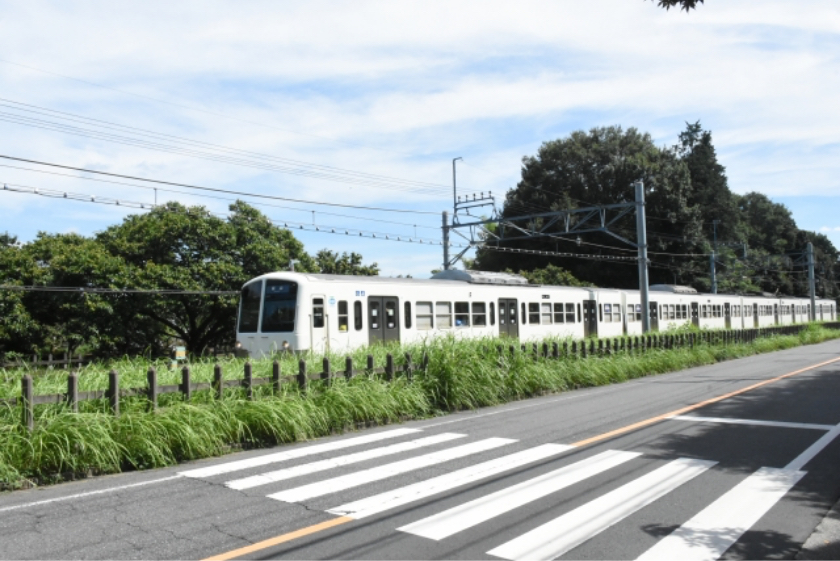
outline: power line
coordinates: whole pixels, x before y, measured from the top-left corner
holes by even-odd
[[[45,170],[41,170],[23,167],[0,164],[0,167],[56,176],[116,185],[121,185],[140,189],[157,191],[184,195],[188,194],[192,196],[222,201],[235,202],[241,199],[203,194],[194,194],[178,190],[154,187],[132,183],[62,173]],[[424,229],[439,230],[441,226],[430,226],[418,224],[408,224],[403,221],[399,222],[367,217],[328,212],[323,210],[318,210],[317,214],[363,220],[371,222],[394,224]],[[309,213],[317,212],[310,208],[303,208],[249,201],[251,205],[260,207],[273,208]],[[20,185],[15,185],[21,187],[28,187]]]
[[[24,292],[72,293],[83,294],[144,294],[167,295],[217,295],[221,296],[232,295],[239,295],[240,291],[205,290],[161,289],[144,289],[81,287],[44,286],[28,285],[0,285],[0,290]]]
[[[386,212],[432,215],[436,215],[439,213],[428,211],[419,211],[366,206],[323,202],[276,196],[258,194],[232,190],[206,187],[167,181],[113,173],[33,160],[4,155],[0,155],[0,158],[33,164],[53,167],[94,174],[172,186],[235,195],[273,200],[278,200],[308,204]]]

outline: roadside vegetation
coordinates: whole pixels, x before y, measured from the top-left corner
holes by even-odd
[[[499,340],[458,341],[453,338],[436,340],[422,346],[365,348],[354,353],[354,363],[364,365],[367,353],[374,353],[376,364],[383,364],[388,352],[396,357],[429,355],[426,371],[416,370],[412,382],[400,376],[390,383],[377,376],[360,375],[348,380],[336,379],[329,383],[311,382],[305,393],[294,384],[284,384],[275,396],[267,385],[254,388],[255,399],[247,400],[240,389],[228,389],[219,401],[210,390],[195,392],[188,403],[178,394],[160,395],[158,411],[150,414],[145,397],[123,399],[119,418],[112,415],[105,399],[80,402],[78,414],[59,404],[36,406],[35,429],[30,433],[22,423],[20,407],[0,406],[0,487],[7,489],[89,475],[161,467],[241,449],[301,441],[345,431],[367,424],[384,424],[489,406],[548,393],[602,385],[840,338],[840,331],[813,324],[797,335],[768,337],[741,344],[698,344],[691,348],[615,352],[606,356],[543,358],[528,352],[499,351]],[[123,388],[145,386],[147,368],[157,365],[160,384],[178,384],[180,373],[166,364],[127,360],[90,365],[79,370],[80,391],[106,388],[109,369],[119,370]],[[52,370],[33,374],[36,395],[65,392],[67,371]],[[0,399],[19,396],[21,377],[26,370],[0,370]],[[211,381],[214,364],[210,362],[191,363],[193,381]],[[232,359],[221,362],[226,378],[240,377],[245,361]],[[269,377],[272,360],[253,362],[253,377]],[[298,356],[280,357],[282,373],[296,373]],[[333,364],[342,364],[344,357],[332,356]],[[320,365],[320,357],[311,357],[311,363]],[[565,341],[546,340],[561,346]]]

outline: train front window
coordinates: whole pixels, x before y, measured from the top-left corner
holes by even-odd
[[[262,332],[294,332],[296,302],[298,285],[294,282],[278,280],[267,280],[263,307]]]
[[[244,286],[241,292],[240,306],[239,325],[238,331],[242,333],[256,333],[259,323],[259,318],[260,304],[263,281],[256,281]]]

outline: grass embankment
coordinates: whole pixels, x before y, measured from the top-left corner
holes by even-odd
[[[48,482],[74,475],[160,467],[224,453],[232,448],[266,446],[314,438],[354,427],[358,423],[386,423],[503,403],[536,395],[587,386],[596,386],[839,338],[840,332],[812,325],[796,336],[773,336],[745,344],[715,345],[701,344],[691,348],[668,350],[660,349],[587,358],[536,359],[529,353],[497,354],[494,341],[457,341],[451,338],[438,340],[421,347],[360,350],[353,359],[361,366],[368,351],[377,355],[376,364],[382,364],[387,351],[400,358],[407,350],[417,359],[426,351],[430,357],[427,372],[416,372],[413,383],[400,378],[389,384],[376,377],[358,376],[349,381],[338,379],[329,384],[314,381],[303,395],[294,384],[285,384],[280,395],[271,395],[268,386],[255,388],[255,400],[245,400],[241,390],[228,390],[222,400],[216,400],[210,391],[196,392],[188,404],[177,394],[160,395],[160,409],[151,415],[143,398],[122,400],[120,417],[111,416],[104,400],[81,402],[79,413],[72,413],[61,405],[37,406],[35,429],[31,434],[21,423],[20,408],[0,407],[0,487],[13,488],[29,481]],[[112,367],[121,373],[121,387],[144,387],[148,361],[125,361],[103,365],[90,365],[79,372],[80,391],[107,388],[107,373]],[[66,392],[66,372],[53,371],[36,376],[35,395]],[[0,371],[0,398],[18,396],[22,371]],[[192,363],[192,381],[212,380],[212,363]],[[241,377],[243,361],[231,360],[224,362],[226,378]],[[161,368],[159,384],[178,384],[179,373]],[[268,377],[271,361],[254,362],[254,377]],[[292,373],[298,368],[295,357],[283,359],[283,373]],[[343,364],[343,357],[335,356],[334,365]]]

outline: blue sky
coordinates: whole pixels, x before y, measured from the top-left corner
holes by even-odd
[[[141,2],[0,3],[0,154],[197,185],[323,202],[410,210],[414,213],[388,213],[275,201],[259,208],[277,222],[440,240],[440,211],[451,209],[451,160],[459,155],[458,184],[463,193],[492,191],[500,198],[518,181],[521,157],[535,153],[541,143],[581,129],[616,124],[649,132],[661,146],[673,145],[686,122],[700,121],[711,133],[734,192],[759,191],[788,206],[801,228],[824,232],[840,248],[840,117],[835,103],[840,79],[840,7],[835,0],[729,0],[709,0],[695,12],[665,11],[645,0],[553,1],[355,2]],[[30,241],[39,231],[93,233],[120,221],[131,209],[0,190],[3,229]],[[308,250],[356,251],[381,266],[382,274],[424,276],[441,264],[441,247],[296,230]],[[115,131],[43,113],[47,109],[219,146],[209,150],[218,156],[226,148],[260,154],[239,165],[137,146],[139,131],[132,132],[130,145],[42,128],[75,125],[115,135]],[[93,182],[74,172],[51,176],[44,167],[0,161],[1,183],[151,204],[152,188]],[[175,193],[158,190],[158,198],[203,205],[223,215],[227,202],[182,189]],[[379,180],[347,183],[353,171],[409,181]],[[337,182],[300,174],[312,169],[341,176]],[[173,139],[154,141],[172,147]]]

